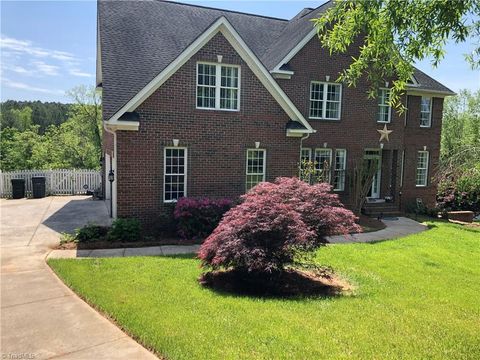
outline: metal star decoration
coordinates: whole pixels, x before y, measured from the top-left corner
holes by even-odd
[[[389,130],[387,129],[387,125],[385,124],[383,129],[379,130],[377,128],[377,131],[381,134],[379,142],[382,142],[382,140],[386,139],[386,141],[389,141],[389,134],[393,132],[393,130]]]

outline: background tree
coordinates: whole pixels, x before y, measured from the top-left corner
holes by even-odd
[[[339,81],[345,82],[349,85],[355,85],[362,76],[366,77],[371,85],[369,92],[370,97],[376,96],[377,89],[388,79],[394,79],[391,95],[391,104],[400,108],[400,96],[413,75],[412,63],[429,57],[436,66],[442,59],[445,53],[444,47],[448,39],[452,39],[456,42],[463,42],[469,37],[476,39],[475,47],[471,54],[465,56],[474,68],[480,65],[480,0],[361,0],[338,0],[318,19],[314,20],[322,45],[332,53],[345,53],[354,42],[360,40],[360,51],[358,56],[352,59],[351,65],[340,74]]]
[[[37,117],[41,113],[50,114],[51,118],[43,118],[43,124],[50,124],[41,131],[41,125],[35,124],[35,111],[25,104],[7,101],[7,109],[2,108],[1,116],[2,126],[0,134],[2,141],[1,147],[0,168],[4,171],[27,169],[38,169],[79,168],[96,169],[100,167],[101,145],[101,99],[94,89],[81,86],[68,92],[75,102],[65,107],[61,106],[57,103],[45,103],[50,105],[43,107],[40,102],[27,102],[37,107]],[[68,109],[65,121],[58,113]],[[53,108],[58,111],[49,111]]]

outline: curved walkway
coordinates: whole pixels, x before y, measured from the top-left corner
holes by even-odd
[[[67,197],[50,197],[42,199],[0,200],[1,220],[0,232],[1,260],[1,347],[2,359],[145,359],[157,359],[154,355],[141,346],[109,321],[94,310],[78,297],[56,277],[45,262],[45,257],[52,245],[58,244],[59,233],[72,230],[89,222],[109,224],[110,220],[104,202],[91,200],[87,197]]]
[[[49,253],[48,258],[83,258],[108,257],[154,256],[171,255],[194,253],[198,251],[200,245],[166,245],[164,246],[157,246],[137,248],[98,249],[94,250],[53,250]],[[428,227],[413,220],[405,217],[397,217],[393,218],[386,218],[382,220],[385,224],[386,228],[378,231],[349,235],[345,236],[343,235],[327,237],[330,244],[336,244],[360,242],[374,242],[382,240],[388,240],[417,233],[428,229]]]
[[[362,242],[360,243],[374,242],[384,240],[388,240],[397,238],[421,232],[429,228],[425,225],[417,222],[409,218],[403,217],[382,218],[382,222],[387,226],[384,229],[372,232],[354,234],[345,236],[343,235],[332,236],[327,239],[330,243],[336,244]]]

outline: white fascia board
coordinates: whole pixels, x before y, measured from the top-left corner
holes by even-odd
[[[406,94],[408,95],[417,96],[426,96],[443,98],[447,96],[453,96],[458,95],[454,92],[446,91],[434,90],[424,89],[420,89],[413,87],[407,86],[406,90]]]
[[[272,72],[276,72],[281,71],[280,69],[283,65],[287,63],[305,46],[317,33],[317,31],[315,27],[294,47],[294,48],[290,50],[288,54],[276,65],[272,71]]]
[[[225,17],[220,17],[212,26],[203,33],[160,73],[141,90],[114,115],[108,121],[116,122],[125,112],[133,111],[154,92],[198,51],[211,39],[219,32],[221,32],[251,69],[276,100],[282,108],[292,119],[300,122],[312,133],[314,130],[275,81],[269,72],[248,47],[243,40]]]
[[[138,131],[139,127],[139,122],[137,121],[109,120],[104,122],[104,126],[106,127],[110,130],[114,132],[118,130],[134,131]]]
[[[314,132],[314,130],[308,122],[280,87],[269,72],[249,48],[240,36],[227,20],[225,19],[223,26],[220,30],[224,36],[231,44],[237,52],[247,64],[267,90],[268,90],[275,99],[292,120],[296,120],[306,127],[306,132]]]
[[[99,84],[102,83],[102,77],[101,48],[100,36],[99,25],[99,17],[97,13],[97,26],[96,45],[97,49],[96,56],[96,87],[98,88]]]

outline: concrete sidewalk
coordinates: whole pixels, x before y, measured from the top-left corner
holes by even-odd
[[[360,243],[374,242],[382,240],[389,240],[413,234],[421,232],[429,228],[425,225],[417,222],[409,218],[403,217],[394,217],[390,218],[385,218],[381,221],[387,226],[384,229],[372,232],[355,234],[346,236],[342,235],[332,236],[327,238],[328,242],[334,244],[349,243],[362,242]]]
[[[97,223],[108,225],[110,221],[104,202],[80,196],[66,196],[40,199],[0,200],[1,220],[0,232],[1,260],[1,347],[2,359],[132,359],[156,359],[156,357],[128,336],[112,323],[90,307],[61,282],[45,263],[45,257],[51,246],[58,244],[60,231],[69,231],[93,221]]]

